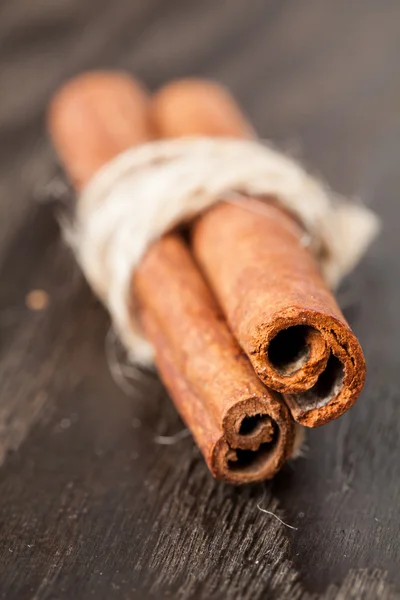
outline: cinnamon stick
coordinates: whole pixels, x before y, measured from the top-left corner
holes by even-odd
[[[154,346],[157,366],[177,408],[193,434],[213,474],[217,477],[233,483],[242,483],[272,477],[291,453],[294,439],[294,429],[288,410],[280,397],[263,386],[256,376],[250,364],[229,331],[181,236],[176,233],[165,236],[150,248],[132,280],[132,292],[139,307],[139,317],[144,331]],[[118,74],[98,73],[83,76],[69,83],[56,96],[49,112],[49,128],[55,145],[77,189],[81,189],[101,166],[115,155],[129,147],[147,140],[152,136],[149,118],[149,102],[144,91],[129,78]]]
[[[304,425],[312,427],[321,425],[343,414],[356,400],[364,384],[365,364],[361,348],[320,274],[316,260],[302,244],[303,230],[293,217],[279,207],[277,198],[264,199],[262,215],[251,204],[260,200],[247,199],[246,205],[240,206],[222,203],[206,212],[194,225],[192,231],[192,250],[222,308],[231,329],[262,381],[271,388],[283,393],[294,419]],[[215,84],[206,81],[191,79],[168,84],[153,99],[153,121],[161,137],[176,137],[200,133],[204,135],[227,135],[237,137],[248,137],[251,128],[227,91]],[[185,119],[176,118],[183,113]]]
[[[178,235],[169,235],[150,249],[137,272],[134,281],[137,299],[148,315],[154,317],[162,331],[164,343],[168,344],[175,366],[190,385],[192,392],[201,398],[203,410],[213,417],[217,429],[231,448],[228,455],[235,456],[234,450],[250,451],[242,472],[239,464],[232,468],[229,479],[253,477],[257,473],[274,471],[281,466],[292,438],[292,427],[282,400],[265,388],[257,378],[249,362],[229,331],[212,296],[199,272],[195,267],[189,252]],[[275,451],[271,453],[265,452],[274,440]],[[154,344],[153,330],[147,331]],[[199,447],[208,442],[207,437],[204,441],[199,441]],[[185,406],[180,406],[180,413],[185,413]],[[159,357],[158,366],[163,361]],[[190,415],[185,416],[188,423]],[[217,463],[221,458],[215,457]]]

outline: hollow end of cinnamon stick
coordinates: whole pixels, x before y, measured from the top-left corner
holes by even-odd
[[[321,426],[342,415],[354,404],[361,392],[365,382],[366,372],[365,361],[361,347],[357,339],[348,326],[336,318],[313,314],[310,320],[318,327],[321,335],[326,340],[328,351],[328,358],[326,366],[312,386],[300,392],[294,393],[286,392],[284,397],[295,419],[301,424],[311,427]]]
[[[348,326],[336,317],[327,314],[291,307],[288,311],[296,314],[285,321],[285,328],[271,335],[271,343],[267,338],[265,351],[254,357],[254,364],[266,385],[282,392],[295,420],[301,424],[310,427],[321,426],[340,416],[350,408],[357,399],[363,387],[365,379],[365,362],[361,348],[355,336]],[[315,335],[325,350],[317,369],[315,363],[308,363],[294,373],[296,380],[294,385],[292,379],[286,383],[282,366],[298,364],[314,351],[308,344],[309,335]],[[287,340],[287,347],[279,357],[278,378],[276,374],[277,363],[270,359],[276,351],[275,345],[283,343],[282,336]],[[275,321],[281,322],[283,318],[281,314]],[[292,336],[300,337],[292,341]],[[272,331],[276,326],[276,322],[272,326]]]

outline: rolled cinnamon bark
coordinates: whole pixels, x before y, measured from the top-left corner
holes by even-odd
[[[294,440],[294,425],[282,398],[270,391],[259,381],[250,364],[230,333],[181,236],[177,234],[170,234],[157,242],[148,251],[132,280],[132,292],[139,307],[139,317],[146,334],[154,346],[157,366],[177,408],[193,434],[213,474],[217,477],[233,483],[243,483],[272,477],[291,454]],[[144,91],[128,77],[119,74],[95,73],[77,78],[65,86],[56,96],[49,111],[49,128],[53,141],[76,188],[81,190],[102,165],[127,148],[147,140],[152,136],[149,119],[149,101]]]
[[[260,211],[260,199],[244,199],[242,206],[222,203],[206,212],[194,225],[192,231],[192,250],[222,308],[231,329],[259,376],[267,386],[283,393],[294,419],[304,425],[312,427],[322,425],[344,413],[356,400],[364,384],[365,364],[362,349],[321,276],[315,257],[302,244],[305,232],[292,216],[279,207],[276,198],[264,198]],[[190,79],[168,84],[153,99],[153,120],[160,136],[175,137],[196,134],[248,137],[251,129],[238,107],[224,89],[211,82]],[[185,114],[185,119],[176,119],[179,114]]]
[[[162,243],[154,244],[145,257],[134,279],[136,297],[146,314],[153,317],[162,332],[164,346],[168,345],[171,359],[163,361],[157,353],[157,363],[162,373],[164,364],[173,360],[175,370],[180,372],[193,394],[200,398],[203,409],[213,419],[215,432],[219,431],[219,449],[217,454],[227,447],[223,440],[230,445],[229,455],[234,456],[234,450],[248,451],[245,461],[238,459],[232,469],[225,472],[224,479],[240,482],[262,477],[280,467],[292,443],[293,432],[291,422],[282,399],[267,389],[256,376],[248,360],[235,341],[203,279],[195,266],[189,252],[177,234],[164,236]],[[215,469],[227,463],[225,458],[216,456],[213,449],[213,462],[208,462],[214,474],[223,475]],[[180,401],[180,412],[194,431],[189,415]],[[154,329],[149,328],[148,318],[146,332],[154,344]],[[199,447],[210,446],[206,435],[204,440],[198,439]],[[201,419],[195,431],[202,427]]]

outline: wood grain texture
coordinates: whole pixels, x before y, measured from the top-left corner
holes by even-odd
[[[398,63],[400,32],[400,5],[394,1],[345,0],[257,1],[234,0],[230,3],[150,0],[133,2],[58,0],[8,0],[0,5],[0,61],[2,66],[0,104],[0,447],[0,597],[8,600],[208,598],[212,599],[313,598],[399,598],[400,468],[399,348],[400,262],[399,218],[400,90]],[[362,198],[382,215],[384,231],[352,278],[341,287],[338,298],[365,351],[368,368],[367,385],[356,407],[336,422],[308,434],[308,453],[284,470],[272,483],[238,490],[213,481],[190,437],[168,447],[156,444],[155,436],[174,434],[183,427],[155,374],[145,373],[130,397],[117,387],[106,363],[105,338],[110,324],[104,310],[92,296],[60,237],[53,205],[44,203],[45,185],[54,174],[55,160],[44,135],[43,114],[50,95],[67,76],[94,67],[125,67],[143,78],[153,88],[172,77],[193,74],[215,77],[230,86],[260,132],[313,166],[339,191]],[[49,307],[40,313],[28,310],[24,298],[31,289],[43,289],[50,295]],[[298,530],[288,529],[273,517],[258,511],[257,504],[275,513]]]

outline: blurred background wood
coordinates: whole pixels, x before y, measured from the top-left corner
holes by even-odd
[[[0,463],[0,597],[9,600],[148,598],[256,599],[261,598],[399,598],[400,470],[399,345],[400,333],[400,246],[399,231],[400,81],[399,77],[400,3],[389,0],[340,0],[196,2],[192,0],[89,1],[65,0],[7,0],[0,5]],[[381,215],[385,230],[354,274],[342,287],[338,297],[365,350],[369,372],[366,388],[355,408],[337,422],[308,434],[308,453],[288,467],[271,483],[237,490],[213,481],[190,437],[168,446],[157,444],[157,436],[176,434],[183,427],[156,375],[147,372],[129,396],[114,383],[107,366],[105,340],[110,320],[91,294],[60,237],[54,204],[45,201],[49,194],[63,195],[63,180],[53,178],[57,166],[44,131],[44,110],[52,92],[68,77],[95,66],[124,68],[143,78],[152,90],[170,78],[193,74],[212,77],[228,85],[249,114],[258,132],[304,161],[342,193],[361,198]],[[34,288],[48,293],[48,306],[34,311],[25,296]],[[259,503],[298,529],[292,530],[256,508]]]

